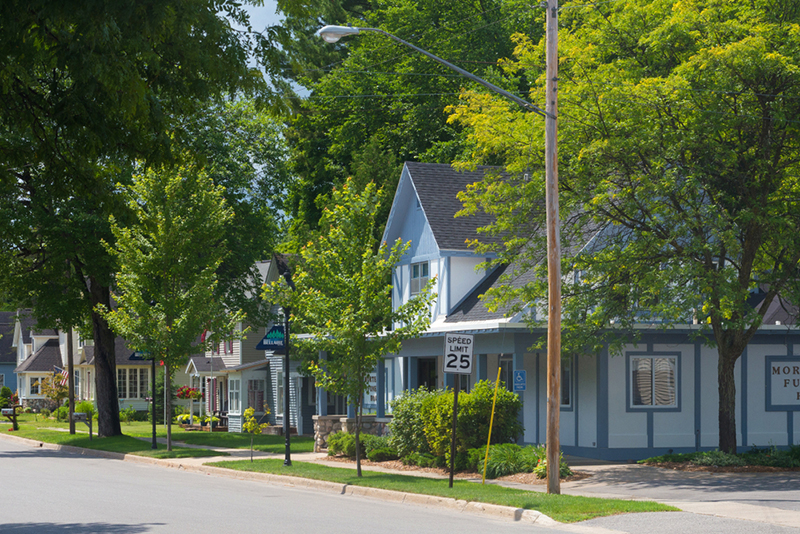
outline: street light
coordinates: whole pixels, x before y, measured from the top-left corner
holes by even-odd
[[[380,33],[418,52],[517,104],[524,110],[542,115],[547,121],[545,127],[546,211],[548,274],[547,408],[547,429],[548,493],[560,493],[560,456],[559,421],[560,417],[561,297],[560,241],[557,162],[557,37],[558,0],[546,0],[546,54],[547,58],[546,77],[546,107],[544,111],[530,103],[404,40],[377,28],[364,28],[328,25],[320,29],[317,34],[328,43],[336,43],[340,38],[366,31]]]

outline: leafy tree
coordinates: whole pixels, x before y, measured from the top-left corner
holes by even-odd
[[[604,339],[618,349],[639,321],[652,322],[663,326],[699,323],[698,335],[718,348],[719,449],[736,452],[734,366],[770,307],[779,301],[800,302],[800,217],[797,204],[800,145],[800,49],[796,35],[800,14],[794,2],[688,0],[628,0],[563,11],[560,41],[560,166],[564,268],[577,274],[564,280],[564,350],[596,349]],[[503,158],[520,178],[504,181],[491,177],[464,196],[468,211],[484,209],[497,215],[496,232],[505,233],[501,261],[516,261],[519,270],[546,268],[540,263],[544,242],[542,150],[543,121],[526,117],[486,99],[475,99],[455,112],[455,118],[469,127],[475,162],[482,150]],[[543,88],[543,70],[529,67],[540,63],[544,45],[518,35],[517,61],[507,66],[515,72],[523,72]],[[495,304],[515,300],[520,306],[546,297],[546,286],[538,280],[518,289],[495,292]]]
[[[292,344],[308,357],[316,358],[321,350],[331,355],[324,366],[311,361],[310,368],[318,383],[326,389],[348,397],[356,409],[356,455],[358,476],[361,476],[359,435],[363,413],[363,399],[370,375],[380,360],[390,353],[398,352],[402,340],[419,335],[430,323],[430,284],[425,291],[396,309],[392,307],[390,273],[410,245],[399,241],[390,247],[385,243],[378,244],[374,236],[380,193],[374,183],[369,183],[361,194],[350,180],[333,191],[332,205],[324,210],[320,223],[322,234],[304,246],[292,273],[295,289],[291,290],[277,281],[265,289],[265,301],[278,303],[291,308],[294,330],[310,335],[292,339]]]
[[[42,379],[37,382],[40,388],[41,394],[53,402],[56,407],[60,407],[69,397],[69,392],[67,383],[62,383],[63,377],[59,375],[50,375]]]
[[[243,430],[249,433],[251,437],[251,462],[253,462],[253,444],[255,435],[260,435],[264,429],[268,427],[270,423],[259,423],[255,416],[255,408],[249,406],[244,413],[244,419]]]
[[[505,77],[497,67],[497,61],[511,56],[513,49],[512,32],[522,31],[538,37],[543,30],[543,11],[527,2],[488,0],[481,3],[396,0],[381,2],[341,0],[333,2],[306,2],[301,10],[291,1],[278,2],[287,17],[284,24],[288,36],[282,43],[285,69],[275,74],[290,79],[310,92],[306,98],[294,98],[295,112],[288,120],[286,135],[290,149],[292,169],[297,176],[290,193],[290,208],[295,219],[314,229],[333,187],[357,173],[358,161],[365,158],[368,143],[377,142],[379,150],[392,155],[396,164],[407,160],[449,163],[462,148],[462,126],[447,122],[446,107],[456,102],[462,88],[472,88],[474,84],[425,57],[381,35],[367,33],[329,45],[313,34],[324,24],[349,24],[383,29],[512,90],[527,90],[524,77]],[[400,169],[379,167],[386,170],[370,178],[392,194]]]
[[[215,186],[207,175],[192,168],[181,168],[176,170],[149,171],[135,177],[134,182],[125,192],[129,209],[133,212],[136,222],[123,228],[112,219],[112,230],[116,239],[115,245],[108,245],[110,252],[118,262],[116,309],[102,309],[102,314],[116,332],[127,340],[132,348],[164,361],[165,383],[172,392],[172,373],[197,350],[196,341],[206,329],[216,332],[233,332],[235,325],[245,317],[238,311],[230,311],[215,293],[216,272],[228,252],[224,234],[234,215],[224,200],[222,186]],[[167,447],[171,450],[172,393],[166,399],[167,423]],[[219,335],[206,337],[219,341]]]
[[[98,407],[98,435],[105,436],[121,434],[115,379],[114,335],[103,317],[95,311],[100,306],[109,307],[115,265],[100,243],[114,241],[107,219],[113,213],[120,225],[127,220],[114,184],[129,181],[133,159],[156,163],[173,159],[173,145],[183,143],[185,131],[177,127],[179,119],[197,111],[206,101],[241,88],[256,90],[264,87],[259,75],[246,66],[247,51],[264,44],[232,29],[225,15],[246,25],[247,13],[235,2],[168,0],[148,3],[110,2],[100,4],[69,0],[61,2],[8,0],[0,3],[0,195],[0,283],[3,294],[20,307],[31,307],[39,326],[66,330],[79,324],[91,329],[95,344],[95,389]]]

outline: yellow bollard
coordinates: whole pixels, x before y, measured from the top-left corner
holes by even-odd
[[[482,484],[486,483],[485,482],[485,478],[488,461],[488,455],[491,437],[492,428],[493,424],[493,419],[495,408],[497,393],[499,385],[499,380],[502,368],[498,367],[498,372],[496,382],[495,390],[493,400],[492,410],[490,420],[489,437],[488,435],[487,444],[484,465],[482,480]]]

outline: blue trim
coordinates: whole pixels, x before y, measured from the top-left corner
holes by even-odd
[[[327,405],[327,392],[324,388],[320,387],[317,390],[317,413],[321,416],[328,416]],[[319,356],[320,362],[323,362],[327,360],[327,355],[324,351],[320,351]],[[324,369],[326,367],[324,363],[322,365]],[[271,383],[271,376],[270,381]]]
[[[647,429],[648,449],[654,449],[654,415],[652,409],[647,412]]]
[[[536,386],[536,396],[535,394],[536,403],[535,407],[536,411],[536,417],[535,419],[536,423],[535,440],[537,444],[541,443],[540,434],[540,415],[541,406],[540,402],[541,394],[541,386],[540,382],[541,378],[540,365],[540,353],[536,353],[536,370],[535,374]]]
[[[379,419],[385,417],[385,378],[386,374],[385,369],[385,360],[381,357],[378,361],[376,370],[377,380],[376,388],[377,402],[376,415]]]
[[[575,445],[579,447],[579,422],[580,416],[578,408],[578,386],[577,388],[578,380],[578,356],[572,355],[572,372],[570,377],[572,382],[571,397],[570,399],[572,404],[571,409],[574,413],[575,437]]]
[[[626,374],[625,378],[626,388],[626,412],[636,413],[652,411],[660,413],[671,412],[680,412],[682,402],[681,398],[682,386],[681,371],[682,367],[681,362],[682,354],[678,352],[653,351],[653,343],[647,343],[647,351],[631,351],[625,352],[625,364]],[[630,362],[632,357],[638,356],[657,357],[661,356],[676,357],[676,406],[632,406],[631,375]]]
[[[800,364],[800,356],[789,355],[785,356],[765,356],[765,411],[785,411],[790,412],[800,411],[800,403],[784,405],[773,404],[772,397],[771,365],[775,362],[795,362]],[[793,345],[790,345],[790,354],[793,354]]]
[[[741,384],[742,382],[740,404],[742,444],[745,445],[748,443],[748,408],[747,404],[748,396],[748,390],[747,386],[748,382],[748,361],[747,363],[748,351],[746,346],[741,357]]]
[[[451,291],[452,287],[451,278],[451,268],[450,257],[444,257],[444,272],[442,276],[446,285],[447,292],[446,290],[447,299],[446,304],[444,308],[444,314],[449,315],[452,309],[451,307],[452,295]],[[441,312],[441,304],[440,306],[440,314]]]
[[[597,440],[596,444],[598,449],[608,448],[609,424],[609,390],[608,361],[609,355],[608,346],[604,345],[597,357],[597,430]]]
[[[478,363],[476,371],[477,371],[476,375],[478,381],[483,380],[488,380],[488,354],[478,354]]]
[[[454,374],[452,373],[445,373],[445,387],[448,387],[452,389],[455,387]]]
[[[701,368],[702,368],[701,361],[702,347],[701,343],[696,342],[694,348],[694,368],[695,372],[694,383],[694,414],[695,436],[695,449],[699,451],[701,444],[701,434],[702,428],[701,424],[702,414],[701,405],[702,399]]]

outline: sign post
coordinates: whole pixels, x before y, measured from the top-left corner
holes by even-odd
[[[474,339],[472,335],[462,334],[451,334],[447,333],[445,337],[444,358],[444,372],[460,375],[464,374],[468,375],[472,373],[473,359],[473,343]],[[460,388],[460,376],[455,377],[453,414],[451,438],[449,488],[453,488],[455,451],[456,447],[457,414],[458,408],[458,396]]]

